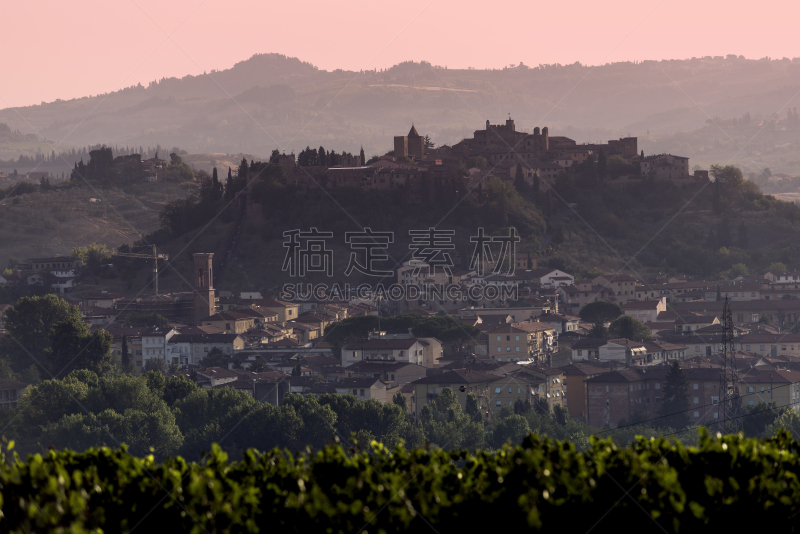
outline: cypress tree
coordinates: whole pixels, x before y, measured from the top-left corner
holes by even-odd
[[[226,189],[225,193],[226,193],[228,199],[233,199],[235,193],[234,188],[234,183],[230,166],[228,172],[226,183]]]
[[[514,182],[514,186],[517,191],[521,197],[526,198],[528,195],[528,186],[524,178],[523,172],[521,164],[517,164]]]
[[[127,336],[123,336],[122,340],[121,357],[121,361],[123,368],[127,368],[130,364],[130,358],[128,345],[127,340]]]
[[[688,411],[690,407],[688,398],[689,386],[689,382],[676,360],[670,367],[663,385],[663,397],[662,404],[658,411],[658,415],[662,417],[656,421],[657,426],[668,427],[679,430],[688,426],[690,422]]]
[[[212,171],[212,184],[213,200],[217,201],[221,199],[223,195],[223,189],[221,184],[218,178],[218,172],[215,166]]]

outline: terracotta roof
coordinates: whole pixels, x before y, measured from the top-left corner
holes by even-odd
[[[377,383],[380,387],[381,385],[385,387],[385,383],[380,380],[380,379],[372,377],[347,377],[332,383],[337,389],[346,388],[369,388],[373,386]]]
[[[240,336],[237,334],[226,334],[222,333],[220,334],[177,334],[171,337],[168,343],[182,343],[180,342],[189,343],[232,343]]]
[[[608,371],[607,369],[584,363],[578,362],[573,363],[573,364],[558,368],[563,372],[565,376],[581,376],[596,375],[604,373]]]
[[[9,379],[0,379],[0,388],[18,389],[22,389],[27,387],[31,384],[29,384],[22,382]]]
[[[354,363],[344,368],[346,372],[368,373],[388,371],[396,371],[408,366],[417,367],[424,369],[422,366],[406,362],[390,361],[379,361],[371,360],[369,361],[362,361]]]
[[[754,333],[750,334],[745,334],[735,338],[735,341],[741,343],[769,343],[773,344],[800,343],[800,334],[786,333],[777,334],[765,333]]]
[[[653,351],[664,350],[668,351],[677,350],[686,350],[687,347],[683,345],[675,344],[662,341],[653,341],[651,342],[647,342],[644,344],[648,352]]]
[[[675,324],[700,324],[713,323],[716,318],[715,316],[701,315],[685,315],[681,314],[675,318]]]
[[[592,349],[601,347],[607,344],[608,340],[604,338],[583,338],[572,344],[571,349]]]
[[[231,370],[220,368],[222,367],[213,367],[209,368],[197,369],[197,374],[210,378],[228,378],[239,377],[238,373]]]
[[[622,305],[621,307],[624,311],[624,309],[639,309],[656,310],[661,303],[661,300],[647,300],[645,301],[631,301]]]
[[[616,339],[609,339],[608,342],[627,347],[632,348],[642,348],[645,346],[643,343],[630,340],[622,338]]]
[[[485,382],[490,382],[495,380],[499,377],[494,374],[477,371],[472,371],[465,369],[455,369],[424,377],[412,382],[412,384],[463,384]]]
[[[342,348],[346,350],[359,350],[382,349],[397,350],[404,349],[408,349],[414,345],[417,341],[415,338],[394,338],[390,339],[372,339],[348,344]]]
[[[636,281],[636,279],[630,275],[620,274],[615,274],[613,275],[601,275],[601,277],[610,282],[631,281]]]

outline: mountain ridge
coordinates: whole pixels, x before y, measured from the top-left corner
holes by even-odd
[[[382,71],[323,70],[299,59],[278,54],[257,54],[228,68],[203,75],[166,78],[102,95],[0,110],[0,121],[17,130],[75,146],[98,144],[181,146],[191,152],[247,152],[266,156],[274,147],[297,153],[307,145],[355,152],[362,144],[369,156],[390,150],[393,135],[403,134],[413,121],[423,135],[429,134],[437,144],[452,143],[482,127],[486,119],[496,122],[511,114],[520,129],[548,125],[553,136],[570,128],[578,142],[593,141],[592,130],[607,132],[611,138],[632,135],[643,138],[642,147],[654,152],[662,150],[658,137],[703,128],[711,117],[736,117],[745,113],[767,116],[796,106],[800,77],[800,59],[750,60],[737,57],[615,63],[591,67],[578,64],[484,70],[440,68],[425,62],[404,62]]]

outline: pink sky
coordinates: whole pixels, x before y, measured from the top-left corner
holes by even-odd
[[[500,68],[509,64],[571,63],[596,64],[627,60],[688,58],[694,56],[738,54],[748,58],[800,56],[800,40],[796,35],[800,1],[685,1],[681,0],[569,1],[539,1],[404,0],[402,12],[393,7],[399,3],[370,0],[315,1],[157,0],[75,0],[68,2],[25,0],[4,0],[0,5],[4,45],[0,60],[0,108],[98,94],[157,79],[228,68],[256,53],[275,52],[297,57],[327,70],[384,68],[405,60],[425,60],[452,68]]]

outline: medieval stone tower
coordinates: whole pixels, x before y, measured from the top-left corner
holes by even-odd
[[[411,157],[418,161],[424,157],[425,151],[424,137],[419,135],[413,123],[412,126],[407,136],[394,136],[394,144],[395,156],[402,156]]]
[[[213,253],[193,253],[194,265],[194,322],[195,326],[199,326],[204,318],[208,317],[215,314],[215,292],[213,286],[213,276],[212,265]]]

